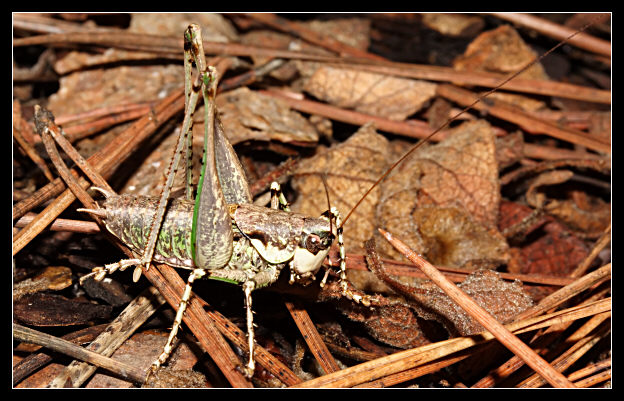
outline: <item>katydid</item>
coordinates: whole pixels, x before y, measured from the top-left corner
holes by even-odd
[[[125,260],[98,268],[84,278],[91,277],[100,280],[108,273],[136,265],[134,280],[139,278],[142,266],[147,269],[152,260],[191,270],[169,337],[162,353],[152,365],[152,371],[156,371],[168,358],[196,279],[203,277],[221,280],[241,285],[245,296],[249,350],[249,360],[244,370],[250,377],[254,370],[254,338],[251,296],[253,290],[269,285],[276,281],[282,269],[288,266],[292,282],[306,284],[313,280],[335,240],[340,248],[340,276],[343,295],[367,306],[372,300],[350,291],[346,278],[345,252],[342,237],[342,224],[338,213],[333,207],[318,219],[291,212],[277,184],[272,185],[271,208],[254,206],[242,167],[223,131],[215,105],[215,98],[218,79],[217,71],[212,67],[206,66],[199,27],[191,24],[185,33],[185,115],[179,140],[167,175],[168,179],[160,199],[116,194],[97,188],[106,198],[99,209],[78,209],[103,217],[108,230],[129,246],[140,257]],[[205,131],[202,170],[195,200],[187,190],[187,199],[168,200],[175,170],[180,162],[184,148],[190,143],[192,117],[201,92],[205,106]],[[375,182],[371,189],[387,176],[391,170],[429,138],[414,147]],[[198,70],[193,81],[193,63]]]
[[[271,209],[253,205],[246,178],[239,161],[225,135],[217,114],[215,99],[218,78],[216,69],[206,65],[200,30],[197,25],[190,25],[185,34],[185,87],[186,109],[181,133],[168,174],[168,180],[160,199],[128,195],[117,195],[96,187],[106,198],[99,209],[79,209],[102,217],[108,230],[129,246],[140,258],[128,259],[98,268],[81,280],[93,275],[99,281],[108,273],[136,265],[134,280],[139,278],[142,265],[147,269],[152,260],[191,270],[169,337],[162,353],[152,365],[151,371],[156,371],[168,358],[190,296],[194,281],[204,276],[242,285],[246,306],[249,358],[245,371],[248,376],[253,375],[255,365],[253,356],[254,346],[253,315],[251,307],[251,294],[253,290],[269,285],[276,281],[282,269],[288,265],[292,282],[307,284],[314,279],[336,238],[340,249],[341,286],[344,295],[358,302],[369,304],[370,300],[351,291],[346,281],[341,222],[337,211],[332,208],[317,219],[290,212],[277,183],[273,183]],[[189,143],[192,115],[197,104],[200,90],[204,99],[205,113],[204,154],[196,198],[174,200],[166,207],[175,170],[180,161],[184,145]],[[192,63],[197,66],[197,78],[192,81]]]

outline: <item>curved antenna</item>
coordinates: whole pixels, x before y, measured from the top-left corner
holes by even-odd
[[[504,85],[515,78],[519,75],[551,53],[568,42],[571,39],[595,23],[599,19],[598,18],[588,23],[543,54],[535,58],[529,63],[503,80],[502,82],[482,95],[478,96],[476,100],[455,115],[410,149],[381,175],[359,200],[342,221],[341,229],[353,213],[374,188],[386,178],[393,170],[416,150],[431,139],[435,135],[440,131],[448,126],[459,117],[465,113],[474,106],[490,95],[498,90]]]
[[[330,215],[329,221],[330,223],[330,233],[333,233],[332,220],[331,216],[332,214],[329,194],[328,189],[326,173],[321,173],[320,176],[321,179],[323,184],[326,196],[327,203],[328,205],[328,209],[327,209]]]

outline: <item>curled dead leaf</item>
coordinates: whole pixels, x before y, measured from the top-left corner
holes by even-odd
[[[456,70],[465,71],[482,71],[508,74],[517,71],[536,58],[537,54],[525,43],[515,29],[508,25],[503,25],[495,29],[482,33],[469,44],[464,54],[454,61],[453,66]],[[528,79],[549,79],[541,64],[537,63],[519,76]]]
[[[482,120],[465,123],[452,130],[448,138],[436,145],[420,149],[395,170],[382,184],[382,196],[376,214],[377,225],[398,236],[414,250],[424,255],[433,263],[442,263],[460,267],[486,260],[490,268],[493,261],[504,262],[508,259],[506,242],[496,228],[500,196],[494,137],[490,125]],[[378,241],[380,252],[395,258],[401,257],[386,241]]]
[[[266,141],[275,140],[280,142],[304,144],[314,143],[318,142],[318,134],[310,122],[297,112],[290,109],[287,104],[279,99],[261,94],[244,87],[225,93],[217,97],[217,104],[224,130],[229,140],[233,145],[246,140],[257,140]]]
[[[342,68],[324,66],[317,69],[305,84],[304,90],[317,98],[339,107],[356,110],[363,113],[387,118],[393,120],[402,121],[422,108],[423,104],[431,99],[435,94],[436,84],[428,82],[410,79],[400,78],[380,74]]]
[[[313,216],[317,216],[328,208],[326,197],[321,175],[325,175],[331,204],[345,215],[355,204],[387,167],[388,141],[376,132],[372,124],[363,126],[346,141],[299,163],[293,175],[292,185],[299,195],[291,210]],[[346,248],[350,251],[361,251],[362,242],[369,238],[376,227],[374,219],[375,208],[380,195],[380,188],[376,187],[369,195],[343,227]]]

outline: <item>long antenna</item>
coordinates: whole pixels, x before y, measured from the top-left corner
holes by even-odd
[[[417,149],[424,144],[431,138],[474,106],[490,95],[498,90],[504,85],[515,78],[520,74],[524,72],[529,68],[540,61],[554,51],[565,44],[571,39],[595,23],[599,18],[588,23],[572,34],[543,54],[536,58],[526,65],[503,80],[502,82],[479,97],[472,103],[459,112],[410,149],[381,175],[369,189],[365,193],[345,217],[340,227],[342,228],[352,214],[374,188],[386,178],[394,169]]]

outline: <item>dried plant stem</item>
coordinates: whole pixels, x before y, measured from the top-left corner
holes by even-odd
[[[584,260],[570,273],[570,277],[579,277],[583,275],[598,255],[611,241],[611,224],[609,224],[590,252]]]
[[[410,369],[414,369],[434,360],[451,356],[453,354],[494,339],[493,335],[487,331],[477,335],[455,338],[396,353],[344,369],[340,371],[298,384],[292,387],[304,387],[308,388],[325,387],[350,387],[384,377]],[[598,301],[587,305],[567,309],[550,314],[513,323],[505,327],[517,334],[574,320],[603,313],[610,314],[610,299]]]
[[[99,233],[100,231],[99,226],[95,222],[89,221],[65,219],[55,219],[48,228],[50,231],[64,231],[77,232],[91,234]],[[37,215],[33,213],[29,213],[22,217],[15,223],[14,227],[19,228],[23,228],[32,221]]]
[[[110,356],[118,348],[165,302],[164,298],[158,293],[154,287],[150,287],[145,290],[129,304],[98,338],[93,341],[87,348],[104,356]],[[83,362],[73,361],[54,379],[50,383],[47,387],[63,388],[69,385],[73,387],[79,387],[96,371],[96,367]]]
[[[569,285],[549,295],[541,300],[539,304],[522,312],[515,317],[515,321],[538,315],[555,307],[583,291],[601,282],[610,278],[611,274],[611,264],[609,263],[594,271],[578,279]]]
[[[135,151],[143,140],[152,133],[164,122],[183,109],[183,102],[177,100],[183,98],[183,90],[181,89],[161,101],[152,114],[144,116],[111,142],[104,148],[88,159],[90,164],[105,177],[112,173],[113,168]],[[13,256],[17,253],[56,218],[63,211],[72,203],[75,198],[72,192],[67,190],[40,213],[36,219],[14,236],[13,241]],[[54,186],[63,187],[63,182],[59,179],[54,181]],[[53,192],[53,188],[46,188],[47,193]],[[84,187],[89,185],[84,179]]]
[[[529,14],[513,13],[491,13],[499,18],[534,30],[540,33],[558,40],[563,40],[576,33],[576,30]],[[611,58],[611,42],[598,38],[584,32],[580,32],[572,38],[567,41],[570,45],[602,55]],[[607,15],[597,16],[597,19],[604,19]]]
[[[515,107],[498,100],[487,102],[481,102],[472,106],[476,110],[483,111],[496,117],[500,118],[518,125],[527,132],[534,134],[545,134],[564,141],[579,145],[585,146],[591,149],[609,154],[611,151],[611,144],[583,132],[563,127],[549,121],[537,118]],[[465,106],[473,104],[478,96],[469,91],[450,85],[439,85],[437,89],[437,94]]]
[[[239,329],[236,325],[212,308],[204,301],[200,298],[193,297],[190,302],[198,302],[205,310],[210,319],[214,322],[219,331],[238,347],[244,350],[248,350],[248,344],[245,332]],[[256,362],[264,367],[276,377],[280,379],[285,385],[294,385],[301,382],[301,379],[297,376],[286,366],[278,359],[261,346],[256,344],[254,353]]]
[[[592,374],[611,367],[611,358],[609,358],[596,363],[591,364],[568,375],[568,378],[573,381],[579,380]]]
[[[45,176],[49,181],[53,181],[54,177],[41,157],[34,148],[35,142],[31,140],[35,137],[34,133],[29,132],[31,129],[21,116],[21,106],[18,100],[13,101],[13,137],[29,158],[41,169]]]
[[[87,350],[68,341],[16,324],[13,324],[13,336],[20,341],[38,344],[53,350],[73,357],[105,369],[116,374],[118,376],[136,383],[141,384],[145,378],[146,372],[127,364],[110,359],[95,352]]]
[[[508,280],[520,280],[526,283],[532,283],[545,285],[564,286],[576,281],[573,278],[559,277],[536,274],[522,274],[498,272],[499,276],[503,279]],[[408,262],[398,261],[380,258],[389,274],[398,276],[419,277],[426,277],[417,267]],[[448,279],[454,282],[462,282],[470,274],[474,271],[444,266],[436,266],[437,269],[443,272]],[[347,253],[347,268],[355,270],[368,271],[365,261],[365,256],[359,254]],[[332,265],[336,265],[334,256],[332,254]]]
[[[328,35],[322,35],[315,31],[297,22],[292,21],[279,17],[274,14],[266,13],[249,13],[248,16],[257,21],[259,21],[273,28],[286,33],[297,36],[308,42],[334,52],[340,55],[346,55],[374,60],[385,60],[383,57],[364,51],[334,39]]]
[[[212,358],[231,385],[236,388],[253,386],[237,368],[240,364],[239,359],[219,332],[199,301],[194,295],[188,304],[183,320],[198,340],[202,347]],[[178,308],[186,284],[180,277],[173,267],[163,264],[155,264],[147,270],[143,267],[143,273],[157,289],[160,293],[174,309]]]
[[[326,373],[332,373],[340,370],[340,368],[320,336],[307,312],[299,304],[294,302],[286,301],[285,304],[294,321],[301,332],[310,350]]]
[[[585,388],[590,387],[611,379],[611,369],[608,370],[575,382],[575,385],[580,388]]]
[[[472,317],[480,323],[489,331],[506,347],[519,357],[554,387],[568,387],[573,388],[574,386],[567,378],[557,371],[523,342],[511,333],[506,328],[455,285],[449,281],[432,265],[427,262],[403,243],[384,230],[378,229],[392,245],[414,263],[452,299]]]
[[[395,121],[354,111],[342,109],[338,107],[315,101],[295,99],[278,91],[272,90],[259,90],[258,92],[262,94],[281,99],[287,103],[289,107],[302,112],[320,115],[335,120],[359,126],[367,123],[373,121],[378,129],[388,132],[399,134],[410,137],[421,139],[428,137],[434,130],[427,126],[408,122]],[[438,133],[433,139],[437,141],[444,139],[444,131]]]
[[[604,325],[593,334],[589,334],[577,340],[572,347],[567,350],[552,362],[554,368],[561,372],[565,371],[570,366],[602,339],[610,333],[610,324]],[[539,387],[545,384],[542,378],[533,374],[532,376],[520,383],[517,387]],[[595,316],[586,323],[586,325],[593,325],[597,322],[603,323],[609,317],[599,316]],[[569,344],[573,340],[569,339],[565,342]],[[583,325],[580,330],[585,328]],[[571,337],[575,337],[574,333]]]
[[[53,359],[49,352],[44,351],[42,346],[39,350],[35,350],[29,355],[13,366],[13,385],[14,387],[32,373],[52,361]],[[64,335],[62,338],[75,344],[80,344],[89,343],[103,331],[108,326],[105,324],[101,324],[96,326],[92,326]]]

